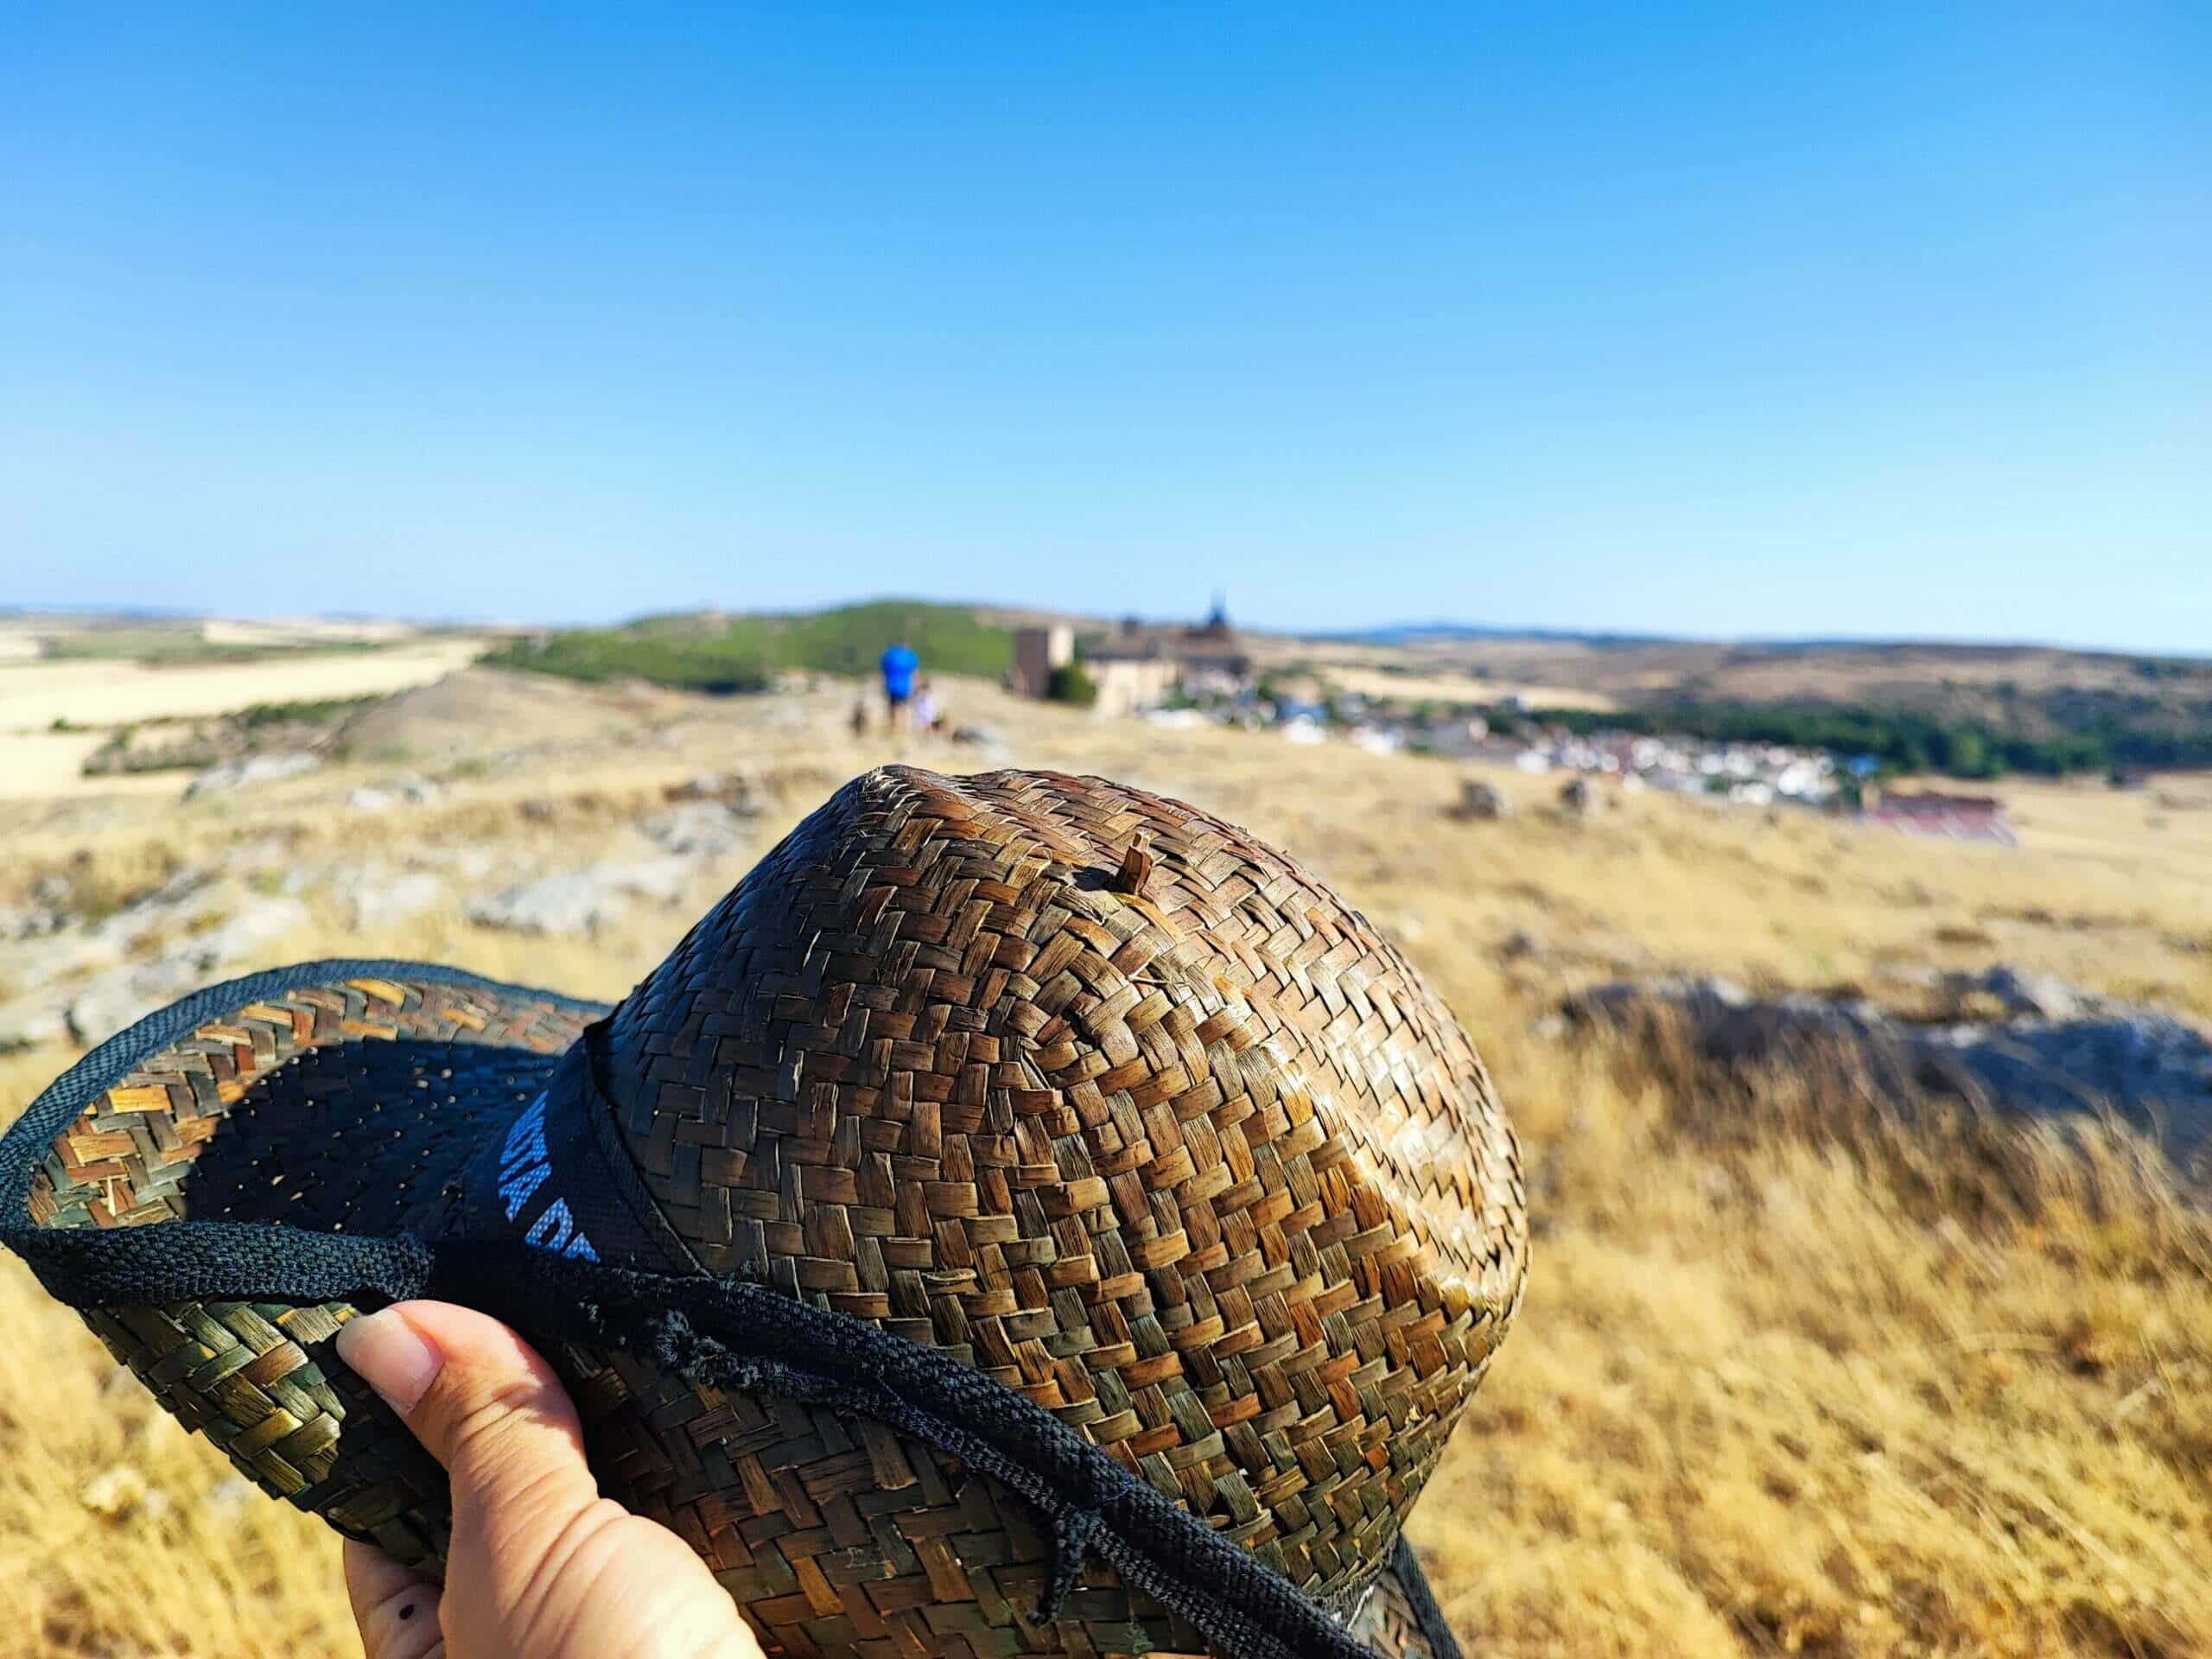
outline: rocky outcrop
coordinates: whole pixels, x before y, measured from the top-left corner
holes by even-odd
[[[346,799],[349,810],[372,813],[386,811],[398,806],[427,804],[438,799],[443,792],[440,785],[428,779],[410,776],[371,785],[361,785],[350,791]]]
[[[333,895],[346,910],[355,931],[366,931],[392,925],[436,909],[446,899],[446,884],[435,874],[421,870],[395,871],[372,866],[335,872],[329,881]]]
[[[301,775],[322,765],[320,757],[305,750],[253,755],[250,758],[211,767],[196,774],[187,785],[183,798],[189,800]]]
[[[582,870],[540,877],[469,901],[466,912],[470,920],[484,926],[531,934],[590,936],[621,913],[631,899],[640,897],[664,904],[674,903],[689,887],[694,871],[686,861],[671,858],[597,864]]]
[[[81,1045],[93,1045],[188,992],[268,955],[268,949],[303,925],[308,918],[306,907],[296,899],[276,895],[245,895],[232,902],[219,900],[172,918],[187,931],[164,941],[152,960],[122,963],[97,974],[69,993],[64,1009],[68,1035]]]
[[[58,932],[68,925],[69,918],[61,911],[35,904],[22,906],[0,906],[0,941],[17,942],[45,938]]]
[[[1800,995],[1761,1000],[1729,981],[1710,978],[1619,982],[1573,998],[1565,1011],[1572,1021],[1621,1027],[1657,1014],[1678,1022],[1707,1058],[1725,1064],[1784,1063],[1817,1040],[1859,1061],[1866,1076],[1903,1095],[1916,1090],[1963,1098],[2002,1110],[2040,1116],[2112,1109],[2132,1124],[2158,1136],[2178,1161],[2188,1161],[2212,1139],[2212,1033],[2157,1008],[2084,992],[2055,979],[1999,965],[1982,974],[1939,976],[1931,984],[1936,1005],[1927,1017],[1907,1019],[1870,1002]]]
[[[684,858],[671,857],[621,861],[605,861],[585,873],[613,891],[667,904],[677,902],[689,887],[694,872]]]
[[[542,877],[471,900],[466,907],[468,918],[480,925],[523,933],[560,935],[589,935],[619,914],[626,904],[620,892],[586,871]]]
[[[675,857],[705,861],[724,856],[740,849],[750,839],[745,817],[717,799],[688,799],[645,821],[639,827],[646,839]]]
[[[93,1045],[194,988],[267,961],[281,941],[308,922],[308,908],[295,897],[245,891],[203,868],[188,868],[107,917],[88,924],[67,926],[36,938],[30,970],[8,976],[35,987],[0,1009],[0,1046],[64,1040]]]

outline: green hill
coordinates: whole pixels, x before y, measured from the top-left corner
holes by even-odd
[[[968,607],[895,599],[862,602],[816,612],[741,614],[697,613],[642,617],[614,627],[559,631],[540,642],[516,642],[484,658],[491,665],[593,681],[632,677],[675,687],[723,693],[760,690],[777,671],[799,670],[854,675],[873,674],[882,651],[902,638],[920,654],[925,671],[998,677],[1011,662],[1012,630],[980,622]]]

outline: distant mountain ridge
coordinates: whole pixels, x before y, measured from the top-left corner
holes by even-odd
[[[1947,652],[1982,658],[2027,653],[2145,662],[2212,662],[2212,652],[2158,652],[2032,640],[1974,640],[1903,635],[1894,637],[1764,635],[1738,637],[1507,626],[1437,620],[1395,623],[1363,629],[1300,632],[1296,637],[1330,643],[1395,645],[1446,642],[1539,642],[1605,647],[1673,645],[1785,653],[1803,652],[1880,652],[1907,651]]]
[[[1531,627],[1512,627],[1440,620],[1391,624],[1371,628],[1299,633],[1296,637],[1333,643],[1398,645],[1421,642],[1529,640],[1596,645],[1675,644],[1689,642],[1689,636]]]

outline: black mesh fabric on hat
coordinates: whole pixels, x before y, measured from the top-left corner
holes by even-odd
[[[345,1233],[433,1235],[442,1230],[461,1165],[531,1103],[556,1067],[553,1057],[481,1045],[399,1039],[309,1050],[254,1082],[230,1114],[226,1132],[213,1139],[196,1161],[183,1191],[187,1214],[192,1218],[270,1223]]]

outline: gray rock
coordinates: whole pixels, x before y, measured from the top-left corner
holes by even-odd
[[[0,1051],[62,1042],[68,1039],[69,1030],[65,1010],[35,998],[24,998],[0,1007]]]
[[[353,928],[364,931],[388,926],[435,909],[446,898],[446,887],[437,875],[423,871],[392,871],[372,866],[339,873],[332,879],[333,893],[349,912]]]
[[[693,873],[692,866],[682,858],[671,858],[619,862],[608,861],[594,866],[588,874],[613,891],[633,894],[665,904],[676,902],[689,887]]]
[[[256,895],[240,901],[227,920],[199,938],[200,955],[209,959],[207,966],[223,965],[278,941],[304,925],[308,918],[306,907],[293,899],[271,895]]]
[[[498,855],[487,848],[473,846],[458,849],[450,855],[450,862],[456,874],[464,880],[473,882],[481,881],[490,876],[499,862]]]
[[[522,932],[561,935],[589,935],[620,914],[634,896],[668,905],[682,898],[691,886],[696,866],[684,858],[671,856],[630,861],[606,861],[578,871],[544,876],[469,900],[464,910],[468,918],[480,925]]]
[[[348,792],[346,802],[350,810],[364,812],[383,812],[402,805],[424,805],[437,800],[443,792],[440,785],[420,777],[406,777],[373,785],[359,785]]]
[[[62,1014],[70,1036],[89,1047],[201,986],[269,955],[275,944],[308,923],[308,908],[296,899],[248,895],[228,910],[213,895],[194,891],[192,902],[170,907],[170,920],[187,920],[194,928],[151,963],[121,963],[62,991]],[[132,938],[142,938],[158,920],[149,920],[141,902],[142,924]]]
[[[724,856],[737,850],[747,841],[747,825],[739,813],[717,800],[688,800],[645,822],[640,827],[646,838],[672,855],[683,858],[706,860]]]
[[[35,905],[22,907],[0,907],[0,941],[25,941],[47,938],[61,931],[68,924],[69,918],[60,911]]]
[[[539,878],[470,901],[465,910],[469,919],[482,925],[524,933],[588,936],[621,912],[626,903],[621,892],[591,870]]]
[[[151,963],[132,965],[102,975],[79,988],[70,997],[64,1010],[68,1035],[82,1046],[92,1046],[205,983],[204,974],[189,957],[181,957]]]
[[[151,932],[166,928],[193,925],[225,913],[225,905],[214,889],[216,877],[213,869],[188,866],[154,890],[142,894],[88,929],[75,942],[80,960],[116,959]]]
[[[226,867],[234,870],[252,871],[289,868],[293,864],[296,857],[291,839],[284,835],[264,835],[240,843],[231,850],[225,859]]]
[[[1452,816],[1465,821],[1494,821],[1510,817],[1512,810],[1510,802],[1502,791],[1488,780],[1471,778],[1462,779],[1459,798],[1452,809]]]
[[[29,964],[39,983],[48,986],[61,984],[86,973],[113,966],[123,961],[127,942],[103,927],[58,933],[37,941]]]
[[[257,755],[211,767],[196,774],[187,785],[183,798],[188,800],[248,786],[285,779],[318,768],[321,763],[318,756],[303,751]]]

